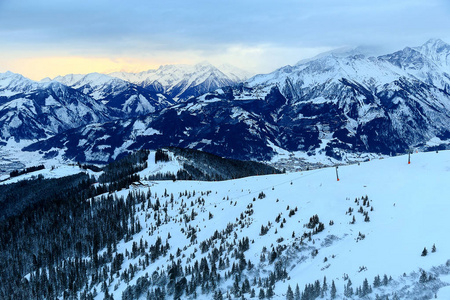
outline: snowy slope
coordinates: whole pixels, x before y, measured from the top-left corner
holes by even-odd
[[[0,176],[0,184],[5,185],[18,182],[35,178],[42,175],[42,178],[50,179],[53,178],[61,178],[63,177],[77,174],[81,172],[91,175],[96,176],[100,175],[100,172],[94,172],[88,169],[84,169],[78,165],[56,164],[53,165],[47,164],[44,169],[32,172],[14,177],[9,177],[7,174]]]
[[[144,210],[137,213],[143,230],[127,242],[117,244],[117,253],[131,252],[133,242],[139,243],[141,238],[153,245],[157,236],[163,237],[163,244],[169,232],[171,237],[168,241],[170,245],[167,255],[161,257],[144,269],[137,263],[141,256],[125,258],[123,268],[136,263],[135,275],[128,283],[116,278],[108,284],[110,294],[119,299],[125,289],[136,284],[138,278],[147,273],[156,280],[154,272],[172,265],[170,255],[181,261],[182,270],[205,257],[209,260],[214,248],[224,247],[229,250],[219,253],[219,259],[229,259],[231,265],[240,261],[231,255],[238,247],[235,243],[249,237],[249,249],[244,251],[245,259],[254,265],[251,270],[246,269],[239,273],[239,287],[247,278],[258,295],[260,288],[257,283],[259,277],[266,278],[277,268],[286,269],[287,277],[277,279],[273,289],[275,294],[273,299],[286,299],[286,292],[289,284],[293,289],[298,284],[302,293],[305,285],[320,281],[326,276],[328,287],[324,297],[330,300],[330,288],[333,280],[337,290],[337,299],[343,299],[344,287],[351,279],[354,292],[367,279],[373,291],[363,299],[374,299],[378,296],[403,299],[430,299],[437,293],[444,300],[449,288],[438,289],[450,284],[448,256],[450,245],[445,237],[450,228],[447,221],[447,212],[450,208],[445,197],[450,191],[446,183],[449,179],[450,151],[412,154],[410,166],[405,156],[373,161],[339,168],[340,181],[336,181],[335,169],[331,168],[280,175],[260,176],[221,182],[193,182],[185,181],[143,182],[144,187],[121,191],[116,196],[125,196],[131,191],[152,192],[151,202],[155,203],[157,194],[167,214],[162,211]],[[234,296],[233,287],[234,275],[227,279],[225,274],[231,271],[231,266],[216,270],[222,278],[216,287],[225,295],[229,291],[232,299],[240,299],[239,292]],[[323,231],[313,235],[311,240],[301,239],[302,233],[313,231],[305,226],[315,214],[325,226]],[[373,287],[374,276],[386,274],[393,278],[379,287]],[[213,299],[214,288],[201,291],[198,286],[196,299]],[[183,215],[181,210],[190,216],[193,210],[197,214],[192,221],[177,222]],[[423,270],[433,278],[422,283],[418,281]],[[185,235],[189,228],[195,228],[196,236],[194,241]],[[157,213],[165,220],[155,228],[155,220],[152,216]],[[279,248],[274,262],[269,262],[272,248]],[[271,222],[267,234],[260,236],[261,226],[265,226]],[[188,283],[193,278],[186,274],[177,276],[176,281],[186,278]],[[199,251],[203,241],[209,241],[206,252]],[[371,219],[365,223],[363,213],[357,212],[360,207]],[[229,232],[218,239],[213,237],[216,232]],[[367,195],[369,204],[363,207],[363,198]],[[429,251],[428,255],[420,256],[425,246]],[[183,294],[182,299],[190,299],[194,296]],[[182,203],[194,203],[182,209]],[[437,249],[434,254],[431,250],[434,243]],[[181,256],[176,255],[177,249],[182,249]],[[103,299],[103,292],[95,298]],[[354,215],[357,222],[351,224]],[[292,209],[296,213],[288,216]],[[280,214],[280,222],[275,221]],[[354,210],[348,215],[349,208]],[[245,292],[245,298],[251,296]],[[262,253],[266,259],[261,260]]]
[[[118,218],[116,222],[133,228],[103,249],[92,250],[89,241],[82,257],[58,257],[51,264],[51,271],[46,270],[46,252],[35,254],[36,261],[25,259],[24,269],[33,270],[33,274],[25,273],[16,288],[45,293],[33,287],[50,282],[61,292],[52,295],[56,298],[71,293],[71,284],[63,279],[72,276],[78,283],[73,298],[103,299],[111,295],[116,299],[220,299],[219,290],[223,299],[259,298],[260,293],[267,295],[261,299],[333,299],[332,285],[336,291],[335,299],[419,299],[448,299],[450,283],[450,244],[446,236],[450,226],[447,221],[447,212],[450,208],[446,196],[449,192],[450,151],[413,153],[409,165],[407,155],[338,167],[339,182],[334,168],[274,175],[248,177],[234,180],[212,182],[190,181],[158,181],[144,179],[156,173],[177,171],[181,166],[176,162],[155,162],[155,152],[149,152],[145,170],[139,171],[141,178],[126,188],[108,192],[93,199],[88,195],[83,209],[100,224],[110,217],[95,211],[93,203],[107,201],[108,206],[118,203],[131,214],[127,219]],[[76,173],[79,169],[75,166],[58,166],[53,170],[49,169],[33,172],[48,178],[55,178]],[[59,212],[56,227],[60,219],[79,218],[74,213]],[[299,298],[288,298],[287,291],[290,286],[293,291],[299,285]],[[98,269],[92,269],[92,251],[96,251]],[[95,228],[81,236],[91,240]],[[87,171],[100,181],[99,173]],[[60,267],[62,260],[73,266]],[[30,250],[36,242],[30,240]],[[26,179],[33,175],[29,174],[19,179]],[[157,297],[163,289],[165,295]],[[91,185],[100,188],[99,182]],[[423,255],[424,247],[429,251]]]

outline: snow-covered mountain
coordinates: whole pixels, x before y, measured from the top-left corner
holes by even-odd
[[[207,62],[203,62],[195,65],[164,65],[155,70],[150,70],[138,73],[133,73],[119,72],[108,74],[110,75],[133,83],[143,87],[152,89],[157,92],[163,92],[176,99],[185,100],[192,96],[198,96],[224,86],[230,86],[241,82],[249,78],[249,73],[230,65],[222,65],[218,68]]]
[[[222,64],[217,67],[217,68],[228,77],[228,78],[237,83],[244,81],[250,78],[252,74],[249,72],[241,69],[229,64]]]
[[[135,160],[138,177],[131,177],[125,172],[131,169],[125,162],[118,162],[101,172],[85,171],[99,182],[87,182],[76,200],[64,198],[47,207],[37,206],[36,212],[30,211],[7,225],[9,230],[0,231],[1,246],[0,258],[6,270],[13,269],[17,271],[5,273],[4,289],[0,289],[0,297],[30,298],[36,293],[47,298],[63,297],[103,299],[112,296],[116,299],[369,299],[450,299],[450,244],[446,236],[450,228],[447,217],[450,204],[444,197],[449,193],[448,178],[449,151],[411,154],[411,165],[407,155],[346,166],[276,175],[257,176],[217,182],[186,181],[180,180],[154,181],[155,173],[175,173],[182,168],[182,162],[174,153],[166,152],[167,160],[153,151]],[[53,178],[55,173],[76,174],[76,167],[58,167],[53,170],[39,170],[34,175]],[[126,178],[135,178],[124,189],[118,183]],[[9,186],[0,186],[7,191]]]
[[[291,67],[287,66],[269,74],[255,76],[247,82],[247,87],[259,90],[263,88],[267,91],[271,87],[277,87],[288,102],[277,115],[280,125],[299,127],[321,137],[317,142],[321,142],[331,156],[334,148],[380,152],[401,152],[409,147],[423,144],[436,137],[448,139],[450,121],[449,117],[450,79],[448,65],[443,57],[450,55],[450,46],[439,40],[431,40],[419,48],[407,48],[389,55],[367,58],[362,55],[340,56],[330,55]],[[292,151],[302,142],[286,131],[288,145],[279,144],[284,148]]]
[[[120,116],[117,112],[113,111],[104,105],[81,93],[58,82],[36,82],[26,78],[21,75],[9,72],[0,74],[0,140],[5,141],[11,138],[17,141],[22,140],[33,140],[46,138],[69,129],[93,123],[102,123]]]
[[[115,77],[103,74],[95,73],[91,73],[86,75],[77,75],[71,74],[54,78],[53,80],[75,89],[85,94],[98,101],[100,101],[110,107],[118,109],[122,111],[129,116],[144,115],[154,112],[173,104],[173,100],[168,96],[160,92],[145,88]]]
[[[25,93],[35,89],[40,85],[36,82],[24,77],[24,76],[9,71],[4,73],[0,73],[0,97],[9,97],[13,96],[17,94]]]
[[[277,139],[278,128],[261,119],[261,111],[271,111],[266,102],[262,101],[251,102],[230,100],[226,95],[233,95],[230,87],[228,93],[220,94],[221,99],[215,98],[209,101],[207,97],[200,100],[194,99],[179,103],[149,116],[132,119],[112,121],[102,125],[96,124],[68,131],[47,140],[36,143],[24,149],[28,151],[38,151],[42,153],[51,152],[67,159],[103,163],[115,160],[119,155],[142,148],[155,149],[164,146],[175,146],[185,148],[195,148],[229,158],[244,158],[269,159],[274,151],[267,146],[267,140]],[[281,94],[274,92],[274,99]]]
[[[307,153],[306,157],[325,156],[333,158],[333,162],[352,159],[362,153],[378,153],[387,154],[404,153],[411,148],[447,147],[450,136],[450,78],[445,57],[450,54],[450,47],[440,40],[431,40],[421,47],[409,48],[387,55],[376,57],[366,57],[352,52],[350,56],[330,54],[279,69],[270,74],[258,75],[237,86],[220,89],[172,106],[145,118],[117,122],[100,127],[92,126],[83,130],[76,130],[32,146],[28,150],[39,150],[64,147],[60,152],[67,157],[81,159],[86,151],[95,151],[95,144],[103,151],[94,157],[104,157],[104,161],[109,161],[120,153],[148,147],[175,146],[199,149],[227,157],[242,159],[272,159],[276,154],[289,153]],[[86,140],[86,146],[66,142],[79,139]],[[110,139],[98,139],[106,134]]]
[[[413,76],[426,83],[444,90],[448,92],[450,89],[450,46],[441,40],[432,39],[420,47],[410,48],[408,47],[402,50],[389,55],[383,56],[380,58],[398,67],[405,71],[409,76]]]

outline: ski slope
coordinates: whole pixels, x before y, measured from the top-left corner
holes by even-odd
[[[233,224],[233,233],[225,240],[230,244],[246,237],[250,237],[250,247],[245,253],[245,258],[253,263],[255,268],[242,272],[242,279],[268,276],[278,260],[286,270],[289,277],[276,283],[274,299],[285,299],[288,285],[294,289],[298,283],[301,292],[305,285],[327,277],[328,290],[324,298],[330,298],[329,289],[333,280],[337,290],[337,299],[343,299],[344,286],[350,277],[355,290],[367,278],[371,286],[376,275],[392,277],[387,285],[376,288],[364,299],[376,299],[376,295],[388,295],[390,300],[396,295],[399,299],[427,299],[438,295],[440,299],[447,299],[450,269],[449,264],[450,243],[446,237],[450,229],[447,217],[450,206],[448,199],[450,192],[450,151],[411,154],[411,164],[407,164],[407,156],[379,159],[359,164],[338,167],[340,181],[336,181],[336,168],[327,168],[304,172],[297,172],[279,175],[259,176],[221,182],[169,181],[142,181],[144,186],[118,192],[117,196],[125,196],[131,191],[153,192],[152,203],[158,196],[163,208],[167,206],[167,217],[160,208],[161,218],[168,220],[156,228],[153,209],[141,211],[137,213],[143,229],[133,237],[132,241],[118,243],[117,252],[131,251],[133,241],[139,243],[141,238],[153,244],[159,235],[164,243],[170,232],[170,249],[166,256],[160,258],[145,269],[136,271],[134,278],[128,284],[115,277],[108,291],[118,300],[126,288],[136,283],[138,277],[165,269],[171,265],[170,254],[175,256],[178,248],[183,250],[180,259],[183,266],[193,265],[194,261],[208,256],[213,246],[205,253],[199,252],[199,244],[213,236],[214,232],[224,230],[229,223]],[[326,229],[300,242],[302,233],[312,231],[304,226],[316,213]],[[267,247],[266,256],[278,245],[286,247],[273,263],[260,260],[263,248]],[[189,216],[193,209],[198,215],[188,223],[181,221],[180,203],[192,203],[183,210]],[[221,281],[219,288],[224,294],[233,287],[233,277]],[[189,227],[196,228],[197,242],[191,242],[182,231]],[[357,212],[367,194],[370,204],[361,208],[368,213],[370,221],[365,223],[363,214]],[[197,299],[213,299],[214,291],[203,295],[198,287]],[[433,279],[423,283],[418,281],[423,269]],[[122,268],[138,262],[137,258],[125,258]],[[260,236],[261,225],[267,226],[268,222],[272,223],[267,234]],[[289,217],[290,210],[297,207],[297,212]],[[420,256],[425,246],[429,255]],[[220,243],[217,239],[213,244],[217,249]],[[263,199],[258,198],[261,192],[266,195]],[[248,215],[249,204],[254,211]],[[352,215],[347,214],[350,206],[353,210]],[[221,271],[223,279],[228,268]],[[430,251],[434,243],[437,252]],[[274,220],[281,214],[280,223]],[[104,299],[101,292],[96,299]],[[350,225],[354,215],[356,222]],[[359,240],[360,233],[366,237]],[[228,256],[232,264],[234,257]],[[255,286],[257,298],[259,288]],[[358,206],[354,199],[360,199]],[[286,220],[281,229],[282,219]],[[186,190],[191,196],[185,195]]]

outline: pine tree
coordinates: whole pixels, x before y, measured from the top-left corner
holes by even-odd
[[[264,289],[261,288],[259,294],[259,299],[264,299],[265,297]]]
[[[330,291],[330,295],[331,299],[334,299],[336,296],[336,287],[333,279],[332,281],[331,289]]]
[[[320,284],[319,280],[316,280],[314,284],[314,295],[316,298],[320,296],[321,291]]]
[[[381,286],[381,279],[379,275],[378,275],[376,276],[375,276],[373,284],[374,287],[376,288],[380,286]]]
[[[322,299],[327,293],[328,287],[326,279],[326,276],[324,276],[322,287],[321,294]]]
[[[420,283],[424,283],[427,282],[428,278],[426,273],[423,269],[420,277],[419,280]]]
[[[388,275],[384,274],[383,279],[383,285],[386,286],[387,285],[389,281],[387,276]]]
[[[294,295],[292,290],[289,284],[288,287],[286,294],[286,300],[294,300]]]
[[[300,296],[301,298],[300,293],[299,286],[297,283],[295,290],[294,296],[295,300],[300,300]]]
[[[362,292],[362,296],[364,296],[370,293],[370,288],[367,278],[365,278],[365,280],[363,282]]]
[[[234,297],[238,297],[240,293],[239,280],[238,274],[237,276],[236,274],[235,279],[233,286],[233,294],[236,296]]]
[[[269,299],[270,299],[274,296],[274,292],[273,291],[272,286],[268,286],[270,287],[267,289],[266,297]]]
[[[350,297],[354,294],[353,293],[352,283],[350,279],[348,279],[347,285],[344,285],[344,296],[346,297]]]
[[[426,248],[425,246],[422,252],[421,256],[426,256],[428,254],[428,250]]]

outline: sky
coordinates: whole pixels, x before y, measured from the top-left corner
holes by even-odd
[[[255,0],[159,0],[76,0],[0,0],[0,72],[10,71],[22,74],[34,80],[60,75],[96,72],[105,73],[117,71],[137,72],[155,68],[167,64],[194,64],[205,60],[216,65],[226,63],[254,73],[267,73],[286,65],[291,65],[326,51],[344,47],[366,46],[381,55],[410,46],[419,46],[431,38],[439,38],[450,44],[450,1],[444,0]]]

